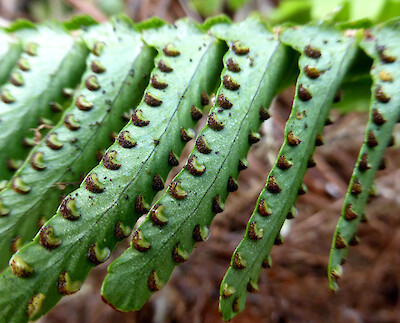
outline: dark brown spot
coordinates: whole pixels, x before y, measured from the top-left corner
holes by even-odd
[[[66,197],[61,203],[59,209],[61,215],[64,219],[72,221],[77,220],[81,216],[77,210],[76,209],[76,204],[75,199],[71,197]]]
[[[192,236],[195,241],[197,242],[201,242],[205,241],[209,238],[210,232],[210,230],[208,226],[201,227],[198,223],[194,228]]]
[[[147,126],[150,122],[149,120],[144,119],[143,115],[142,114],[142,110],[135,110],[131,118],[134,125],[139,127],[143,127]]]
[[[153,270],[150,275],[148,279],[148,286],[151,291],[155,292],[159,290],[163,287],[163,284],[158,277],[158,276],[155,270]]]
[[[179,164],[179,159],[177,155],[171,150],[169,153],[168,157],[168,161],[169,165],[174,166],[178,166]]]
[[[259,116],[261,121],[264,121],[269,119],[270,117],[270,115],[265,107],[261,106],[263,107],[260,107]]]
[[[56,113],[58,113],[62,111],[63,110],[62,105],[54,101],[53,101],[49,103],[51,110]]]
[[[351,194],[356,195],[358,195],[362,193],[362,186],[360,182],[357,178],[354,178],[353,183],[352,181]]]
[[[121,221],[118,221],[114,229],[114,235],[118,240],[122,240],[125,239],[129,236],[131,232],[131,228],[127,226],[123,225]]]
[[[311,58],[318,59],[321,55],[321,51],[317,48],[310,45],[306,45],[308,46],[305,46],[304,51],[305,55]]]
[[[300,99],[301,100],[305,102],[305,101],[309,101],[312,97],[312,95],[310,91],[302,84],[300,84],[298,90],[298,96]]]
[[[388,103],[390,101],[390,97],[384,92],[381,85],[378,85],[375,91],[375,95],[377,100],[382,103]]]
[[[244,170],[248,168],[248,161],[244,158],[242,159],[240,159],[238,165],[238,170],[240,171]]]
[[[296,209],[293,207],[287,214],[286,219],[290,220],[295,218],[296,216]]]
[[[217,102],[220,107],[224,109],[228,109],[232,108],[233,105],[228,99],[225,95],[221,94],[220,94],[217,99]]]
[[[32,68],[31,67],[27,59],[25,58],[20,58],[17,63],[18,68],[23,71],[28,71]]]
[[[71,295],[79,291],[81,286],[80,282],[76,281],[77,282],[73,282],[67,272],[63,272],[59,277],[57,284],[58,290],[60,294],[65,295]]]
[[[396,61],[396,57],[392,56],[389,50],[383,47],[379,47],[378,50],[380,57],[381,61],[386,64],[394,63]]]
[[[195,176],[199,176],[203,175],[206,170],[206,168],[204,165],[200,165],[197,160],[197,156],[193,155],[189,157],[189,158],[186,165],[186,169],[188,170],[191,175]]]
[[[346,248],[347,245],[345,241],[342,236],[341,236],[339,232],[336,236],[335,243],[335,248],[338,249],[342,249]]]
[[[372,119],[375,124],[379,126],[384,124],[386,121],[382,114],[376,109],[373,109],[372,112]]]
[[[125,130],[121,132],[118,137],[118,143],[119,143],[121,147],[129,149],[134,147],[138,144],[131,138],[129,131]]]
[[[266,199],[261,199],[258,205],[257,209],[260,215],[264,217],[266,216],[270,216],[271,214],[271,213],[265,200]]]
[[[229,58],[226,63],[226,65],[229,71],[237,73],[241,71],[241,69],[238,64],[239,63],[237,63],[231,58]]]
[[[121,166],[121,165],[116,159],[117,153],[115,150],[111,150],[107,152],[106,152],[103,157],[102,159],[104,167],[110,170],[118,170]]]
[[[196,140],[196,147],[199,152],[203,154],[208,154],[212,152],[212,150],[209,146],[207,141],[204,136],[205,135],[199,135]]]
[[[261,135],[259,133],[250,131],[248,136],[248,140],[250,145],[254,144],[260,141],[261,137]]]
[[[326,119],[325,124],[326,126],[334,124],[333,123],[333,121],[331,117],[329,115]]]
[[[102,193],[104,190],[104,186],[100,183],[98,178],[96,174],[94,173],[92,173],[88,175],[85,180],[85,185],[86,189],[94,193]]]
[[[15,255],[11,258],[10,265],[13,275],[14,275],[21,278],[25,278],[28,277],[32,275],[34,271],[32,267],[25,262],[20,256],[16,255]]]
[[[7,165],[8,170],[12,171],[16,171],[17,170],[21,167],[23,162],[19,160],[12,159],[8,159],[6,163]]]
[[[163,51],[166,56],[172,57],[176,57],[180,55],[180,52],[171,44],[167,44],[163,49]]]
[[[298,191],[298,195],[300,195],[298,196],[303,195],[307,193],[307,188],[303,183],[299,188]]]
[[[146,202],[142,194],[139,194],[136,200],[135,206],[136,210],[139,214],[144,214],[148,213],[149,209],[149,205]]]
[[[225,88],[229,90],[234,91],[238,90],[240,87],[241,86],[228,75],[224,75],[223,80],[223,84]]]
[[[166,225],[168,223],[168,219],[164,216],[164,211],[165,207],[161,204],[155,204],[150,211],[150,218],[153,223],[157,225],[162,226]]]
[[[267,269],[272,267],[272,258],[269,256],[268,256],[265,258],[264,259],[262,263],[262,268]]]
[[[307,168],[312,168],[316,166],[316,162],[314,158],[311,156],[308,161],[307,164]]]
[[[14,103],[15,99],[8,90],[4,89],[1,92],[0,96],[1,100],[6,104]]]
[[[14,176],[11,181],[11,188],[16,192],[20,194],[27,194],[30,192],[31,188],[23,182],[20,176]]]
[[[281,155],[278,160],[277,165],[279,169],[285,170],[290,168],[291,166],[292,168],[293,163],[287,159],[284,155]]]
[[[351,246],[355,246],[359,244],[360,241],[358,237],[354,235],[350,241],[349,240],[349,245]]]
[[[395,139],[394,134],[393,136],[392,134],[387,147],[391,147],[395,145]]]
[[[39,171],[44,171],[42,170],[46,169],[46,165],[43,163],[43,159],[44,153],[42,152],[37,151],[31,156],[29,161],[32,168]]]
[[[182,141],[184,142],[188,142],[192,139],[194,138],[194,134],[193,130],[189,129],[185,129],[182,127],[181,126],[180,132],[180,136]]]
[[[274,177],[275,176],[270,175],[268,178],[267,189],[270,193],[276,194],[281,192],[281,189],[276,180]]]
[[[274,243],[274,245],[282,245],[283,243],[283,238],[280,233],[276,236]]]
[[[39,233],[39,241],[40,245],[49,250],[57,248],[61,244],[61,240],[54,236],[54,228],[48,225],[43,227],[42,227]]]
[[[204,91],[202,91],[201,96],[201,105],[204,106],[209,104],[209,98],[206,92]]]
[[[232,308],[233,312],[239,312],[240,310],[240,302],[239,297],[236,297],[233,302],[232,304]]]
[[[338,90],[335,95],[334,100],[333,98],[333,103],[337,103],[341,101],[342,95],[342,91],[340,90]]]
[[[197,121],[201,119],[202,117],[202,111],[198,108],[193,105],[192,106],[190,112],[193,120]]]
[[[89,249],[87,255],[88,259],[92,264],[97,265],[101,264],[107,260],[110,254],[110,250],[108,248],[100,249],[97,242],[93,242],[89,247]]]
[[[167,87],[168,85],[169,84],[161,81],[160,81],[159,77],[155,74],[154,73],[151,79],[151,82],[152,86],[156,89],[163,89]],[[146,95],[145,97],[145,102],[151,106],[154,106],[150,104],[146,101]],[[158,106],[163,102],[161,101],[158,102],[162,102],[156,106]]]
[[[145,239],[141,230],[139,229],[135,231],[132,238],[132,246],[137,250],[141,252],[144,252],[150,249],[151,249],[151,244],[147,241]]]
[[[384,158],[383,157],[378,167],[378,170],[382,170],[386,169],[386,162]]]
[[[227,183],[227,188],[228,192],[233,192],[237,190],[238,190],[239,187],[237,181],[231,176],[230,176]]]
[[[304,67],[304,71],[308,78],[312,79],[316,79],[321,75],[320,71],[317,68],[307,65]]]
[[[319,132],[316,137],[315,145],[318,146],[322,146],[324,144],[324,140],[321,134]]]
[[[368,163],[368,155],[369,154],[365,153],[361,156],[359,163],[359,170],[363,172],[369,169],[370,169],[370,167]]]
[[[24,85],[24,80],[21,74],[17,72],[13,72],[10,77],[10,83],[16,86],[20,87],[20,86]]]
[[[212,200],[212,212],[216,213],[220,213],[224,211],[224,204],[221,199],[221,197],[218,193]]]
[[[369,130],[367,136],[367,143],[368,147],[372,148],[378,145],[378,142],[374,132],[371,130]]]
[[[93,103],[86,100],[86,99],[83,95],[79,95],[81,96],[78,96],[75,103],[79,110],[83,111],[87,111],[92,109],[93,105]]]
[[[244,55],[248,54],[250,50],[249,47],[246,47],[242,45],[240,41],[235,41],[232,45],[232,49],[235,54],[240,55]]]
[[[256,221],[252,221],[249,226],[248,233],[250,239],[253,240],[260,240],[263,236],[263,231],[258,229]]]
[[[174,248],[172,253],[172,257],[174,261],[178,263],[182,263],[184,262],[188,259],[188,255],[189,256],[187,252],[183,250],[179,247],[179,244],[177,244]]]
[[[295,136],[293,131],[290,131],[287,135],[287,140],[289,145],[292,146],[296,146],[300,144],[301,142],[301,140],[299,138]]]
[[[98,41],[93,45],[92,52],[95,56],[100,56],[105,46],[105,43],[100,41]]]
[[[208,125],[209,125],[211,129],[218,131],[219,131],[223,130],[225,125],[219,120],[214,112],[213,112],[209,115],[208,120]]]
[[[176,199],[180,200],[185,198],[187,196],[187,192],[182,189],[180,183],[181,185],[180,181],[176,180],[173,180],[170,185],[168,191],[170,195]]]
[[[161,191],[164,187],[164,182],[160,175],[156,173],[153,178],[152,183],[152,187],[154,191]]]
[[[241,252],[236,251],[233,258],[233,267],[237,269],[242,269],[246,268],[247,264],[247,263],[242,257],[240,253]]]
[[[148,93],[146,93],[144,97],[144,102],[150,106],[152,107],[156,107],[160,106],[163,102],[163,101],[156,98],[150,94]]]
[[[344,217],[347,221],[351,221],[356,219],[358,217],[357,213],[354,212],[352,208],[352,204],[346,204],[344,213]]]
[[[95,73],[99,74],[104,72],[107,69],[97,60],[93,60],[91,64],[91,70]]]
[[[169,65],[164,62],[165,61],[160,60],[158,63],[158,67],[161,71],[165,73],[169,73],[173,71],[173,70]]]
[[[91,91],[96,91],[100,89],[100,84],[99,84],[96,76],[94,75],[90,75],[92,76],[87,77],[85,81],[86,88]]]

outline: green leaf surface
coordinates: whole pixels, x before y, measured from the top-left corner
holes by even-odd
[[[38,146],[33,149],[24,164],[15,174],[5,190],[0,192],[1,205],[8,210],[7,216],[0,217],[0,269],[6,268],[13,251],[30,241],[41,227],[57,209],[61,195],[65,195],[77,187],[80,180],[89,170],[97,164],[96,153],[106,149],[110,143],[110,133],[119,131],[127,121],[120,116],[126,112],[130,118],[129,109],[139,103],[153,65],[154,52],[141,41],[141,35],[133,30],[130,26],[115,19],[112,23],[96,26],[85,37],[86,41],[91,44],[93,52],[86,60],[86,69],[79,89],[75,94],[72,104],[64,113],[63,117]],[[15,190],[13,182],[20,180],[31,189],[25,194]],[[99,90],[93,90],[87,82],[94,77],[100,86]],[[53,139],[57,138],[59,145],[54,146]],[[103,50],[99,53],[99,46],[104,46]]]
[[[52,101],[61,105],[68,99],[62,94],[64,88],[75,87],[84,71],[85,61],[88,52],[81,39],[74,39],[61,28],[54,24],[50,26],[45,25],[32,29],[20,31],[22,45],[25,51],[11,74],[10,81],[1,88],[0,115],[0,180],[9,179],[15,170],[19,160],[23,160],[29,152],[33,135],[31,128],[37,128],[39,124],[48,123],[47,120],[55,121],[61,117],[61,113],[54,112],[51,106]]]
[[[230,266],[222,282],[220,292],[220,309],[224,320],[229,320],[244,309],[248,292],[257,292],[257,283],[262,267],[268,264],[269,253],[273,245],[278,242],[280,230],[295,202],[311,156],[315,148],[318,136],[322,131],[332,102],[344,76],[357,51],[354,38],[344,36],[326,24],[315,25],[295,27],[282,32],[281,37],[282,41],[302,53],[299,60],[300,75],[297,82],[296,93],[291,114],[285,128],[285,140],[282,146],[275,164],[269,174],[266,186],[259,196],[256,207],[248,223],[244,238],[236,249],[232,258]]]
[[[365,32],[365,39],[361,42],[361,46],[374,61],[371,71],[372,81],[369,120],[366,128],[365,139],[360,151],[357,161],[344,202],[342,213],[336,228],[332,244],[328,269],[329,285],[332,290],[338,290],[337,280],[342,274],[342,264],[348,252],[349,246],[357,243],[356,232],[359,224],[365,216],[365,209],[372,187],[374,177],[381,164],[384,153],[390,142],[394,127],[400,116],[400,98],[397,94],[400,84],[400,45],[400,20],[394,20],[386,24],[375,27]]]
[[[0,45],[1,43],[0,50],[0,85],[6,82],[11,72],[21,53],[22,49],[21,43],[14,37],[1,30],[0,31]]]
[[[109,273],[103,285],[102,292],[103,298],[115,308],[124,311],[140,309],[156,289],[167,282],[175,266],[186,260],[196,242],[206,239],[212,219],[216,213],[223,210],[223,204],[229,192],[237,189],[236,179],[239,173],[240,163],[246,156],[251,144],[259,140],[258,128],[263,120],[268,117],[267,109],[286,70],[288,63],[288,49],[281,45],[274,35],[268,32],[263,24],[256,19],[250,19],[235,25],[224,24],[214,26],[210,32],[227,42],[231,50],[224,57],[225,68],[222,73],[222,83],[217,94],[216,102],[209,115],[209,121],[197,137],[196,144],[185,167],[174,179],[167,192],[156,202],[145,220],[139,227],[134,235],[133,245],[108,267]],[[152,248],[145,247],[148,242]]]
[[[11,260],[12,268],[8,268],[0,278],[0,317],[7,321],[25,321],[29,319],[36,319],[51,309],[63,295],[76,292],[92,267],[105,261],[117,242],[129,235],[136,220],[144,211],[162,186],[170,168],[176,164],[178,156],[192,133],[189,129],[195,126],[194,116],[191,112],[193,106],[198,107],[206,103],[203,92],[210,93],[215,86],[214,81],[220,70],[220,62],[224,49],[223,43],[198,29],[191,21],[178,21],[174,26],[167,25],[155,30],[144,31],[143,38],[150,46],[155,47],[159,53],[155,60],[157,67],[152,74],[150,83],[140,104],[132,116],[132,120],[123,128],[114,144],[109,148],[105,159],[89,173],[79,188],[66,197],[54,217],[47,222],[33,241],[19,250]],[[30,311],[32,304],[38,304],[43,299],[43,304],[34,308],[38,311]],[[27,272],[33,273],[27,276]]]

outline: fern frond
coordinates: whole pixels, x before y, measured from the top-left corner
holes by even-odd
[[[6,82],[22,51],[22,46],[18,39],[12,36],[1,30],[0,31],[0,45],[1,43],[0,50],[0,85]]]
[[[216,102],[208,117],[208,124],[201,131],[196,140],[196,144],[190,155],[185,167],[173,180],[167,191],[156,203],[134,234],[131,247],[108,267],[109,273],[102,287],[102,297],[115,308],[122,311],[137,310],[141,308],[150,296],[167,282],[175,266],[186,260],[197,242],[206,240],[209,233],[209,226],[215,214],[223,211],[223,204],[228,194],[238,188],[236,180],[251,144],[259,140],[258,130],[262,121],[269,117],[267,109],[275,94],[280,81],[287,72],[288,61],[288,49],[281,45],[276,36],[268,32],[262,23],[255,19],[249,19],[241,23],[233,25],[219,24],[210,29],[213,34],[226,41],[230,49],[224,57],[225,67],[221,75],[222,83],[216,96]]]
[[[373,84],[371,88],[371,97],[369,117],[365,136],[344,202],[342,213],[337,225],[332,243],[328,269],[329,285],[332,290],[338,290],[337,280],[342,274],[342,264],[347,254],[349,246],[357,243],[356,232],[359,224],[365,216],[365,209],[372,187],[374,177],[381,164],[384,152],[390,143],[394,126],[400,117],[400,97],[396,95],[400,86],[400,51],[399,20],[394,20],[366,31],[361,46],[374,61],[371,73]]]
[[[300,75],[297,82],[296,93],[291,114],[285,128],[285,139],[275,163],[269,174],[266,186],[259,196],[256,207],[247,225],[245,236],[234,252],[230,266],[222,282],[220,292],[220,309],[224,320],[229,320],[244,309],[248,292],[257,292],[257,283],[262,267],[268,265],[269,254],[274,243],[279,242],[280,230],[295,202],[311,156],[325,124],[331,104],[345,74],[357,51],[354,37],[346,37],[325,23],[291,28],[282,32],[281,37],[282,41],[289,44],[302,54],[299,60]]]
[[[34,144],[32,128],[37,128],[40,123],[51,124],[60,118],[59,108],[66,100],[62,93],[63,88],[73,88],[77,85],[84,70],[85,61],[88,51],[82,40],[72,38],[60,25],[53,24],[40,26],[30,29],[24,29],[17,32],[21,40],[24,51],[12,73],[9,82],[1,87],[0,116],[0,180],[9,179],[18,167],[20,161],[24,160],[30,149]],[[58,109],[51,109],[56,105]]]
[[[79,188],[66,197],[54,217],[47,222],[33,241],[18,251],[10,261],[11,267],[6,270],[0,279],[0,310],[4,318],[9,321],[25,321],[38,318],[52,308],[62,296],[76,292],[92,267],[105,261],[118,241],[128,236],[137,218],[149,207],[145,201],[151,202],[158,190],[162,189],[163,182],[172,166],[176,164],[178,156],[191,135],[191,129],[195,125],[198,114],[190,114],[194,107],[198,109],[205,100],[204,92],[210,93],[214,87],[214,81],[220,70],[220,62],[224,49],[223,44],[201,30],[189,21],[179,21],[175,26],[165,25],[158,28],[143,30],[143,37],[146,42],[157,49],[159,53],[155,61],[157,65],[151,76],[151,81],[140,104],[132,116],[131,120],[120,132],[116,141],[107,151],[101,163],[91,171]]]
[[[141,35],[116,18],[112,23],[96,26],[87,32],[84,36],[86,42],[93,52],[87,59],[85,72],[79,89],[74,96],[73,103],[64,113],[62,120],[57,124],[40,144],[33,149],[24,164],[15,174],[5,190],[0,192],[0,199],[3,210],[7,209],[0,218],[0,270],[7,266],[8,261],[12,254],[25,243],[30,241],[40,228],[57,209],[61,195],[68,193],[78,186],[81,176],[97,164],[95,153],[108,147],[110,143],[110,133],[119,131],[125,123],[121,115],[128,112],[129,108],[137,105],[148,82],[148,76],[153,66],[154,51],[140,40]],[[13,187],[16,181],[22,181],[30,190],[24,194]],[[94,89],[90,80],[95,80],[100,88]]]

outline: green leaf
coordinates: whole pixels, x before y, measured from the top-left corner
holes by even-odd
[[[133,114],[130,122],[123,128],[114,144],[108,149],[106,158],[87,175],[80,187],[66,197],[54,217],[47,222],[33,241],[19,250],[16,255],[18,262],[6,270],[0,278],[0,307],[2,316],[8,321],[25,321],[38,318],[52,308],[62,296],[76,291],[76,286],[83,282],[90,269],[106,260],[118,241],[128,236],[136,220],[146,209],[156,194],[163,187],[163,181],[185,145],[196,123],[191,112],[193,106],[198,107],[205,103],[205,92],[210,93],[214,86],[214,80],[220,69],[220,62],[224,48],[223,44],[200,30],[190,21],[178,21],[175,26],[166,25],[155,30],[146,30],[143,34],[143,39],[150,45],[156,48],[159,53],[155,60],[157,66],[151,76],[151,81],[140,104]],[[29,277],[19,275],[15,268],[27,268],[23,264],[18,266],[22,261],[32,269],[33,274]],[[35,299],[44,300],[43,305],[36,311],[26,311]],[[66,272],[72,283],[65,289]]]
[[[96,155],[110,145],[110,133],[119,131],[127,121],[120,117],[126,112],[130,118],[129,108],[136,106],[140,101],[144,89],[148,82],[148,76],[153,66],[154,52],[140,40],[141,35],[133,30],[129,25],[114,19],[113,23],[95,26],[85,36],[87,43],[95,42],[91,48],[92,52],[87,59],[85,72],[80,86],[74,96],[72,104],[64,113],[63,117],[40,144],[33,149],[24,164],[15,174],[5,190],[0,192],[0,200],[10,213],[6,216],[0,217],[0,269],[6,267],[13,250],[16,251],[16,240],[19,247],[31,240],[40,228],[57,209],[61,195],[65,195],[77,187],[82,175],[86,173],[97,164]],[[20,179],[30,190],[26,195],[14,190],[12,183]],[[94,77],[100,86],[98,90],[91,90],[89,81]],[[56,137],[60,145],[53,145]],[[100,53],[100,46],[104,47]]]
[[[167,192],[156,202],[147,217],[134,234],[133,245],[108,268],[109,273],[102,287],[103,298],[115,308],[122,311],[139,310],[151,295],[165,284],[170,276],[174,267],[187,259],[196,242],[205,240],[208,236],[210,224],[215,214],[223,211],[223,203],[229,193],[237,189],[236,179],[242,166],[241,162],[246,156],[251,144],[259,140],[258,130],[262,121],[268,117],[267,109],[276,92],[280,80],[286,72],[288,53],[288,49],[281,45],[274,35],[268,32],[263,24],[254,18],[235,25],[215,25],[210,32],[227,41],[230,50],[224,57],[225,68],[222,73],[222,83],[217,94],[216,102],[209,115],[208,125],[203,128],[197,138],[195,146],[184,169],[174,178]]]
[[[0,85],[6,82],[13,68],[19,57],[22,50],[22,47],[20,42],[5,32],[0,29],[0,42],[3,46],[0,46]]]
[[[400,84],[400,73],[399,64],[400,50],[399,41],[400,21],[396,19],[386,24],[375,27],[365,33],[365,39],[361,42],[361,46],[374,61],[371,71],[372,81],[369,119],[366,129],[365,139],[360,151],[357,161],[344,202],[342,213],[336,228],[331,249],[328,269],[329,285],[332,290],[338,290],[337,280],[342,274],[342,264],[347,254],[349,246],[357,243],[356,232],[359,224],[365,216],[365,209],[372,187],[374,177],[381,164],[384,153],[390,142],[394,126],[400,117],[400,98],[397,94]]]
[[[74,39],[61,28],[55,25],[49,26],[42,25],[34,29],[20,31],[19,35],[25,36],[21,40],[24,51],[12,73],[9,82],[1,87],[0,116],[0,179],[9,179],[16,169],[14,165],[25,158],[29,151],[30,140],[23,143],[24,138],[32,139],[33,135],[31,128],[37,128],[40,123],[48,123],[47,120],[57,121],[62,114],[54,112],[51,108],[51,103],[55,102],[62,105],[66,100],[61,91],[67,87],[75,87],[84,71],[84,61],[88,52],[81,39]]]
[[[263,264],[267,264],[269,253],[274,243],[278,242],[281,228],[295,202],[311,156],[325,124],[332,101],[349,66],[355,56],[357,49],[353,38],[344,36],[326,24],[295,27],[282,32],[281,39],[302,53],[299,62],[300,74],[297,82],[296,93],[291,114],[285,128],[285,140],[280,151],[276,162],[268,176],[266,187],[259,196],[256,207],[247,225],[245,236],[235,251],[229,268],[221,284],[220,295],[220,309],[224,320],[229,320],[244,309],[248,292],[253,292],[257,290],[256,286]]]

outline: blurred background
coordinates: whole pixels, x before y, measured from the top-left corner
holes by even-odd
[[[371,200],[367,210],[368,222],[361,225],[358,234],[362,243],[350,251],[338,294],[332,295],[328,288],[326,271],[333,232],[340,213],[344,196],[364,135],[368,107],[370,82],[368,77],[359,80],[343,91],[343,101],[332,109],[334,124],[327,127],[324,133],[325,145],[316,149],[317,166],[309,171],[305,178],[309,193],[300,197],[297,204],[298,217],[285,226],[283,245],[273,248],[272,255],[274,263],[272,268],[262,272],[259,284],[259,294],[249,294],[246,310],[231,322],[400,322],[400,149],[400,128],[396,129],[397,144],[386,152],[386,169],[379,172],[376,181],[378,196]],[[243,236],[246,224],[283,140],[284,125],[290,112],[294,89],[293,85],[277,97],[271,106],[272,116],[262,127],[263,139],[251,149],[249,157],[250,167],[239,176],[240,189],[229,196],[225,212],[217,215],[211,228],[211,238],[205,243],[198,245],[187,262],[176,268],[169,283],[149,301],[141,311],[133,313],[117,313],[100,300],[100,287],[108,264],[127,247],[128,241],[118,246],[113,258],[106,264],[93,270],[80,292],[65,298],[39,322],[91,322],[221,322],[218,312],[219,285],[229,264],[232,252]],[[123,12],[137,22],[157,15],[169,22],[188,16],[200,22],[209,16],[224,13],[236,20],[241,20],[253,12],[259,12],[268,23],[272,25],[288,21],[303,23],[330,14],[338,20],[353,20],[367,17],[375,23],[400,14],[400,1],[340,0],[325,1],[307,0],[137,0],[0,0],[0,25],[6,26],[15,19],[23,18],[38,22],[48,19],[67,20],[74,15],[87,13],[102,23],[111,15]]]

